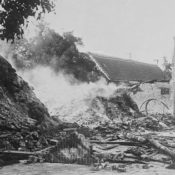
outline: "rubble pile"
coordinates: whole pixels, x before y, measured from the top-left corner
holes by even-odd
[[[17,75],[15,69],[13,69],[11,65],[2,57],[0,55],[0,109],[1,107],[0,114],[0,124],[2,125],[5,123],[13,123],[13,126],[11,125],[12,128],[23,123],[23,124],[27,121],[32,124],[33,120],[37,124],[41,124],[42,122],[49,121],[50,120],[50,116],[46,107],[40,101],[35,95],[31,87],[22,78]]]
[[[42,159],[47,162],[64,163],[73,163],[93,165],[95,170],[100,170],[102,169],[107,170],[112,169],[121,172],[125,172],[128,166],[135,164],[141,165],[143,169],[150,168],[153,164],[153,163],[157,162],[172,168],[175,158],[175,147],[174,143],[175,139],[172,134],[168,128],[172,126],[171,124],[166,124],[166,127],[161,127],[156,131],[148,127],[135,127],[136,121],[137,119],[132,116],[128,116],[128,120],[120,121],[112,121],[101,123],[97,126],[92,128],[77,125],[75,122],[74,124],[62,123],[56,130],[55,135],[52,135],[54,140],[57,141],[53,149],[49,153],[43,154]],[[154,118],[162,119],[160,122],[165,121],[170,123],[175,120],[171,117],[167,119],[162,115],[158,114]],[[149,119],[152,117],[142,116],[145,122],[149,121],[149,125],[151,125]],[[154,122],[152,127],[154,129]],[[60,129],[58,132],[58,128]]]
[[[172,168],[175,158],[175,149],[174,143],[175,139],[172,135],[167,128],[173,125],[167,125],[166,123],[166,127],[161,126],[157,131],[148,127],[136,127],[132,120],[137,120],[133,118],[127,121],[119,122],[111,122],[102,123],[96,127],[92,129],[86,127],[86,141],[88,141],[91,146],[91,153],[88,158],[93,165],[96,170],[104,169],[109,170],[109,169],[116,170],[120,172],[125,172],[128,166],[135,164],[141,164],[143,169],[146,169],[152,166],[154,162],[163,163],[161,164]],[[165,116],[158,114],[154,117],[162,120],[158,122],[167,121],[167,123],[175,120],[171,117],[168,119],[163,119]],[[149,120],[151,117],[144,116],[144,120],[151,125]],[[75,132],[81,133],[81,127],[77,127]],[[67,163],[70,163],[71,159],[67,158]],[[152,127],[154,129],[154,122]]]
[[[44,145],[41,140],[41,134],[43,130],[55,125],[56,123],[50,116],[46,107],[40,101],[35,95],[30,86],[22,78],[17,75],[15,70],[4,58],[0,56],[0,149],[1,153],[6,150],[16,150],[31,151],[42,148]]]
[[[55,116],[61,120],[67,122],[75,122],[79,125],[87,126],[92,128],[102,123],[109,122],[116,120],[121,121],[119,120],[124,120],[125,117],[129,118],[129,116],[132,116],[136,114],[134,113],[139,113],[139,110],[137,104],[131,99],[130,95],[124,92],[125,93],[116,93],[112,96],[106,97],[98,95],[93,98],[85,99],[82,100],[84,101],[78,101],[78,103],[75,101],[72,102],[73,104],[67,107],[66,106],[61,108],[57,109],[57,112]]]
[[[93,137],[90,138],[90,142],[92,143],[93,147],[93,152],[95,156],[98,160],[98,164],[95,164],[97,170],[101,169],[105,169],[110,166],[112,167],[115,162],[116,166],[116,169],[118,169],[118,165],[122,164],[123,168],[121,171],[125,171],[127,165],[134,164],[143,164],[143,168],[149,168],[154,162],[158,162],[163,164],[173,164],[175,159],[175,147],[174,145],[175,137],[172,135],[173,131],[171,131],[174,122],[174,118],[168,114],[168,116],[161,114],[156,114],[151,116],[143,116],[139,118],[134,118],[130,119],[131,117],[121,123],[106,123],[94,128],[93,133]],[[121,168],[119,165],[119,169]]]

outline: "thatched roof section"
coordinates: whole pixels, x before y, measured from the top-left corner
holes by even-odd
[[[155,80],[159,81],[164,80],[164,78],[162,70],[156,65],[145,63],[137,61],[123,59],[100,55],[99,54],[89,53],[90,56],[96,64],[100,70],[108,80],[115,81],[150,81]]]

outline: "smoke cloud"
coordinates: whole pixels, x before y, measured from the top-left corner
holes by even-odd
[[[104,78],[102,78],[98,81],[93,83],[91,82],[89,83],[81,82],[76,79],[71,75],[66,74],[64,71],[55,72],[53,67],[37,65],[33,68],[29,69],[16,69],[18,74],[34,88],[34,91],[36,95],[47,107],[50,114],[58,116],[61,120],[65,120],[70,122],[74,122],[88,120],[95,119],[95,117],[98,121],[109,120],[105,113],[103,105],[99,103],[94,103],[94,99],[98,96],[108,98],[114,95],[114,94],[119,87],[112,83],[108,84]],[[3,43],[3,56],[8,59],[9,62],[15,67],[12,57],[14,51],[10,48],[13,46]]]
[[[64,74],[64,72],[55,73],[50,67],[44,67],[39,66],[31,70],[27,70],[18,72],[18,74],[24,78],[30,85],[34,87],[34,91],[36,95],[47,107],[51,115],[57,115],[60,119],[70,121],[68,120],[77,121],[82,117],[87,119],[88,117],[92,117],[92,111],[91,112],[88,110],[92,110],[92,104],[93,100],[98,96],[107,97],[105,98],[111,97],[115,93],[117,88],[115,84],[111,83],[107,84],[106,80],[102,78],[97,82],[93,83],[85,83],[79,82],[69,75]],[[98,112],[101,116],[104,112],[102,107],[98,107]]]

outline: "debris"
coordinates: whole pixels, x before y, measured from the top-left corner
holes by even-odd
[[[147,164],[145,164],[141,167],[144,169],[149,169],[149,165]]]
[[[157,141],[152,139],[153,138],[148,138],[150,139],[146,139],[148,143],[149,144],[153,147],[155,148],[162,153],[166,155],[167,155],[172,158],[173,162],[175,159],[175,152],[164,146]]]
[[[0,114],[0,166],[5,164],[13,157],[16,163],[20,160],[27,160],[27,163],[46,162],[52,162],[73,163],[89,165],[94,165],[95,170],[110,168],[119,172],[126,172],[126,165],[137,164],[141,164],[143,169],[148,169],[151,162],[157,162],[171,164],[166,168],[174,168],[175,154],[175,136],[161,136],[162,133],[169,132],[168,129],[174,127],[175,119],[169,114],[144,114],[140,112],[137,105],[129,95],[126,89],[122,90],[111,97],[96,96],[89,103],[89,108],[85,111],[87,115],[83,112],[75,115],[69,123],[61,121],[57,116],[49,116],[47,110],[44,106],[34,95],[28,84],[15,74],[15,70],[6,63],[8,68],[1,67],[0,74],[2,78],[0,82],[0,97],[1,95],[0,106],[1,109]],[[9,76],[4,77],[2,71],[6,69],[10,72]],[[10,86],[11,80],[14,82]],[[149,100],[146,103],[148,107]],[[1,56],[0,61],[2,60]]]
[[[112,170],[115,170],[119,172],[126,172],[126,166],[124,165],[112,165]]]
[[[169,165],[165,168],[170,169],[175,169],[175,163],[173,163]]]

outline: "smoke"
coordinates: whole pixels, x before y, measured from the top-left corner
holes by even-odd
[[[99,81],[92,83],[81,82],[74,78],[73,75],[67,74],[63,71],[55,72],[52,66],[44,66],[39,65],[31,69],[18,69],[15,65],[13,57],[12,59],[13,51],[10,45],[2,43],[3,48],[3,55],[12,65],[16,70],[18,75],[22,77],[33,88],[36,95],[45,105],[48,109],[50,115],[54,115],[64,121],[73,122],[77,122],[80,124],[85,124],[90,121],[95,124],[95,121],[99,122],[100,121],[104,121],[109,120],[105,112],[104,106],[100,103],[94,103],[94,99],[98,96],[101,96],[107,98],[113,96],[117,89],[116,85],[112,83],[108,84],[104,78],[101,78]]]
[[[49,67],[38,66],[31,70],[27,70],[18,72],[18,74],[24,78],[30,85],[34,87],[34,91],[37,97],[45,104],[49,111],[50,115],[56,115],[63,120],[68,120],[76,121],[82,117],[85,119],[92,116],[92,105],[93,100],[98,96],[102,96],[107,98],[113,96],[116,91],[117,87],[114,83],[107,84],[106,80],[102,78],[97,82],[93,83],[85,83],[79,82],[69,75],[67,75],[63,72],[56,73]],[[98,112],[102,114],[104,112],[102,107],[98,107]]]
[[[83,83],[79,81],[72,76],[67,74],[63,71],[55,72],[52,66],[40,66],[36,64],[35,68],[29,69],[17,69],[17,73],[34,88],[34,91],[37,97],[45,104],[48,109],[50,114],[58,116],[60,119],[72,122],[82,121],[94,119],[96,118],[97,121],[109,120],[105,114],[104,108],[102,104],[98,103],[94,103],[94,99],[98,96],[108,98],[114,95],[114,94],[119,87],[112,83],[108,84],[104,78],[102,78],[98,81],[94,83]],[[14,67],[15,67],[14,59],[12,57],[14,50],[11,49],[12,46],[4,45],[3,42],[4,50],[3,54]],[[49,55],[51,56],[47,58],[53,58],[53,56]],[[34,30],[33,35],[37,32]],[[24,62],[24,65],[28,63]],[[36,41],[38,39],[36,36]]]
[[[4,58],[8,58],[9,57],[10,58],[12,53],[11,50],[12,46],[11,43],[8,43],[5,41],[0,40],[0,55],[4,57]]]

